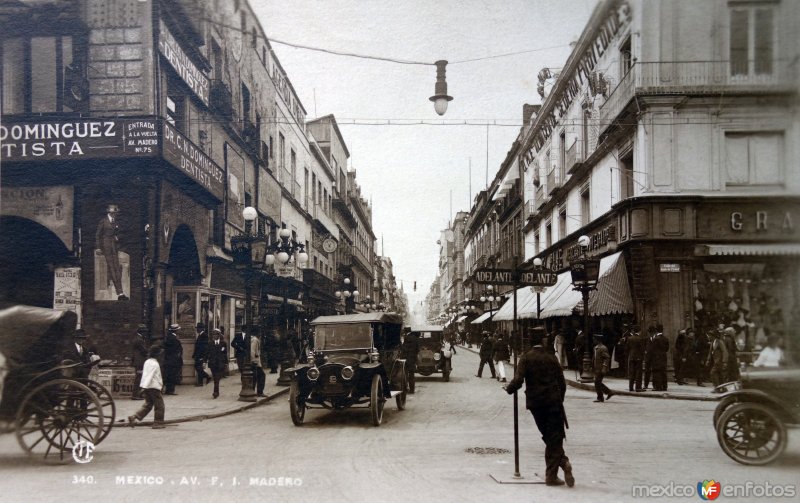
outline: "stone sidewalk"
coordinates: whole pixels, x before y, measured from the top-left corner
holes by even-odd
[[[265,397],[258,397],[256,402],[248,402],[238,401],[238,396],[241,389],[240,374],[232,372],[229,376],[220,380],[220,396],[216,399],[212,398],[213,382],[199,388],[192,383],[184,383],[176,387],[176,395],[164,395],[165,409],[165,424],[171,424],[190,421],[199,421],[223,416],[250,409],[264,404],[289,392],[289,386],[276,386],[277,374],[267,374],[264,392]],[[129,426],[127,418],[132,415],[144,404],[144,400],[132,400],[129,396],[115,397],[116,415],[114,427]],[[153,411],[143,421],[135,423],[135,427],[152,426]]]
[[[616,394],[620,395],[637,397],[705,401],[717,401],[720,396],[714,393],[712,383],[706,383],[704,387],[696,386],[694,381],[690,380],[691,384],[681,385],[676,384],[669,373],[668,391],[652,391],[652,384],[649,390],[641,392],[630,392],[628,388],[628,379],[619,377],[605,377],[603,383]],[[581,382],[579,378],[579,372],[572,369],[564,369],[564,376],[568,385],[575,388],[595,392],[593,382]],[[477,354],[479,349],[459,346],[459,349],[463,349]]]

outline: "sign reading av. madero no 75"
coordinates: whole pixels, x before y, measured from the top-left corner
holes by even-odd
[[[544,269],[530,270],[531,271],[519,270],[516,273],[517,277],[515,282],[514,271],[509,269],[478,268],[475,273],[475,281],[480,284],[508,285],[529,286],[538,286],[542,287],[551,286],[555,284],[557,280],[557,274],[552,271]]]

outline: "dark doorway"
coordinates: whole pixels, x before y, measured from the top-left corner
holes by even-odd
[[[59,238],[46,227],[25,218],[8,216],[0,218],[0,302],[16,303],[49,308],[53,308],[54,292],[54,268],[72,263],[70,252]]]

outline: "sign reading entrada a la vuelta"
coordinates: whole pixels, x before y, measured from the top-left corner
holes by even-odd
[[[6,120],[0,126],[0,162],[38,162],[51,160],[70,161],[149,157],[161,157],[202,186],[218,199],[222,200],[225,192],[225,171],[185,136],[163,119],[153,117],[120,119],[110,118],[76,119],[60,121],[48,120],[25,120],[17,122]]]

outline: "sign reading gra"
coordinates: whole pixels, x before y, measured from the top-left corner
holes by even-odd
[[[511,269],[501,269],[479,268],[475,274],[475,281],[480,284],[506,285],[529,286],[540,287],[551,286],[555,284],[557,280],[557,274],[551,270],[541,269],[526,271],[517,271],[517,277],[515,282],[514,271]]]

